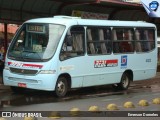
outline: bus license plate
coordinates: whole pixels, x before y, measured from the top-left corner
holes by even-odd
[[[18,86],[21,87],[26,88],[28,86],[24,83],[18,83]]]

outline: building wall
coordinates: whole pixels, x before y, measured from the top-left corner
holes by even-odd
[[[140,3],[140,0],[122,0],[125,2],[129,2],[136,3]]]
[[[18,26],[13,24],[8,24],[7,32],[9,33],[13,33],[14,34],[18,28]],[[4,25],[2,24],[0,24],[0,32],[4,32]]]

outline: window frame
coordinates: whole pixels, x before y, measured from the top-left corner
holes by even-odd
[[[154,46],[154,47],[150,49],[152,50],[142,51],[137,51],[137,44],[136,46],[137,41],[135,37],[135,52],[139,54],[144,53],[150,52],[154,50],[156,47],[156,42],[155,29],[154,27],[135,27],[135,32],[137,29],[144,30],[152,30],[153,32],[153,41],[147,40],[139,40],[139,42],[151,42],[149,43],[153,42]],[[136,37],[136,36],[137,35],[133,36]]]
[[[111,31],[111,27],[109,26],[86,26],[86,39],[87,53],[88,56],[92,56],[105,55],[111,55],[112,53],[112,42]],[[87,32],[88,29],[93,29],[98,30],[102,29],[107,31],[108,29],[110,33],[108,34],[110,34],[109,39],[99,40],[101,39],[96,39],[88,40],[87,35],[88,37]],[[99,43],[99,46],[103,45],[100,43],[105,43],[105,47],[107,48],[106,43],[109,42],[107,43],[111,45],[109,46],[110,48],[110,52],[104,53],[102,53],[102,47],[101,49],[101,53],[97,53],[96,51],[100,50],[99,49],[95,49],[94,47],[95,51],[95,53],[91,53],[87,52],[89,51],[89,44],[87,43]],[[104,36],[105,38],[106,33]],[[98,37],[100,37],[99,35]],[[95,45],[94,46],[95,48]]]
[[[112,51],[113,53],[114,54],[133,54],[135,51],[135,43],[134,30],[135,27],[130,27],[132,26],[127,27],[119,26],[114,26],[116,27],[112,27],[112,37],[113,45],[112,43],[113,48],[112,46],[113,50]],[[124,40],[124,35],[123,37],[122,35],[123,39],[119,39],[119,41],[117,37],[117,40],[114,40],[113,35],[113,30],[115,30],[116,29],[122,29],[124,33],[124,30],[131,30],[132,34],[132,40],[127,39],[129,40]],[[132,47],[133,50],[129,51],[125,51],[125,50],[122,52],[114,52],[114,43],[117,43],[115,42],[120,43],[123,41],[124,42],[128,42],[128,46],[130,41],[132,44],[131,43]]]
[[[73,25],[74,26],[70,26],[68,29],[63,41],[60,52],[59,59],[61,61],[62,61],[73,58],[77,57],[84,56],[86,52],[85,39],[85,26],[81,25]],[[83,54],[79,54],[78,55],[78,51],[63,51],[63,48],[64,44],[67,44],[66,41],[67,43],[66,38],[67,34],[69,34],[73,37],[74,36],[72,36],[73,30],[71,34],[71,31],[70,30],[74,27],[79,27],[83,28],[84,31],[81,31],[83,36],[82,37],[82,42],[83,52],[82,50]],[[77,55],[73,56],[70,56],[68,55],[69,56],[65,55],[67,56],[63,58],[62,55],[66,53],[66,54],[77,53]]]

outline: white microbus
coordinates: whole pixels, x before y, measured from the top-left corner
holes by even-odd
[[[109,84],[113,84],[113,88],[123,89],[127,89],[131,81],[144,80],[155,76],[157,67],[157,32],[155,24],[137,21],[136,22],[126,21],[100,20],[92,20],[66,16],[56,16],[52,18],[43,18],[30,20],[24,23],[14,37],[8,49],[6,56],[3,74],[4,85],[11,86],[12,90],[17,92],[21,89],[26,88],[50,91],[55,91],[55,94],[60,97],[65,96],[68,90],[72,88],[77,88]]]

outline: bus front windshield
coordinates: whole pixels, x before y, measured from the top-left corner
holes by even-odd
[[[21,28],[17,34],[14,38],[10,46],[8,53],[8,57],[11,59],[23,61],[46,61],[51,58],[54,54],[55,52],[60,39],[64,31],[65,27],[66,26],[61,25],[51,24],[37,24],[33,23],[35,24],[24,24]]]

